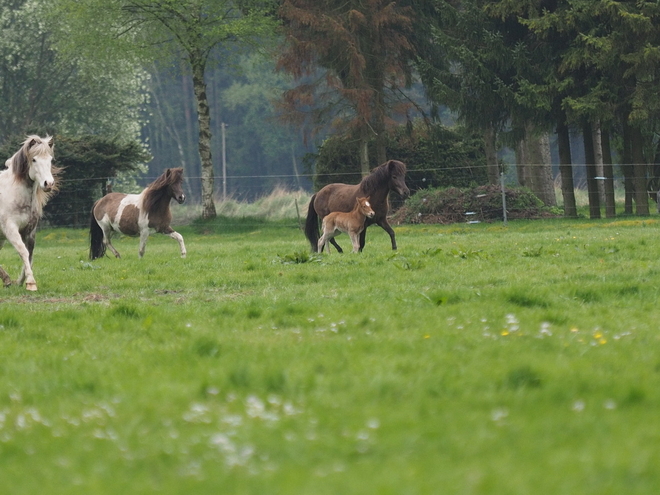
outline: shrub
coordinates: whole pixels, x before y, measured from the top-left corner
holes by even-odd
[[[502,207],[501,188],[495,184],[466,189],[454,187],[438,189],[427,189],[419,191],[406,201],[404,205],[396,211],[392,218],[394,223],[436,223],[445,224],[469,221],[486,221],[499,220],[503,218]],[[513,219],[550,217],[558,215],[555,211],[547,207],[535,196],[528,190],[524,188],[506,188],[505,192],[508,218]]]

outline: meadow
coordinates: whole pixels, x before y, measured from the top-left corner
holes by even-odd
[[[363,254],[312,255],[295,221],[231,220],[176,228],[185,238],[189,257],[180,259],[176,241],[156,234],[149,239],[144,260],[137,259],[138,240],[123,237],[114,243],[123,256],[89,261],[86,231],[49,228],[38,233],[34,266],[39,292],[32,294],[19,287],[1,289],[0,302],[0,493],[23,494],[213,493],[234,494],[529,494],[644,494],[660,492],[660,332],[659,219],[655,217],[608,220],[551,220],[450,226],[422,225],[395,227],[399,250],[392,253],[386,233],[370,227]],[[0,263],[16,278],[19,258],[9,245],[0,251]],[[349,239],[343,234],[337,239],[345,248]]]

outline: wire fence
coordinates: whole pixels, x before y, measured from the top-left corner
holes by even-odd
[[[225,216],[236,216],[237,221],[244,221],[244,211],[234,205],[255,203],[277,191],[284,196],[287,191],[296,197],[287,205],[285,199],[279,202],[277,208],[288,208],[287,213],[278,212],[279,218],[289,218],[295,226],[306,214],[307,203],[312,194],[311,185],[315,176],[332,183],[334,177],[353,177],[353,183],[358,183],[362,175],[358,172],[339,172],[316,175],[311,173],[297,174],[271,174],[249,175],[230,174],[223,177],[215,176],[214,185],[216,208]],[[64,176],[60,180],[61,190],[60,195],[66,194],[65,198],[60,197],[59,201],[67,201],[68,213],[59,213],[46,207],[44,220],[42,226],[56,226],[76,228],[87,226],[91,209],[89,194],[89,183],[107,182],[115,192],[137,192],[158,177],[152,174],[135,178],[138,185],[138,190],[122,191],[113,186],[119,182],[113,177],[100,177],[68,179]],[[184,206],[173,205],[172,210],[175,222],[187,224],[201,215],[201,197],[199,193],[202,176],[185,176],[185,185],[187,200]],[[450,173],[458,170],[477,169],[484,166],[465,166],[430,168],[410,170],[405,182],[412,191],[428,188],[429,180],[424,174]],[[576,202],[579,207],[587,206],[589,202],[584,164],[573,164]],[[625,193],[621,165],[616,165],[613,180],[614,201],[617,206],[617,213],[622,212]],[[506,187],[519,187],[515,166],[506,166],[503,180]],[[560,188],[561,180],[558,170],[553,170],[557,208],[564,206]],[[604,177],[598,177],[600,205],[604,209],[608,200]],[[390,194],[392,212],[403,205],[405,201],[396,194]],[[225,202],[232,202],[234,207],[227,209],[221,208]],[[259,211],[255,216],[272,217],[267,212]],[[223,178],[226,183],[227,196],[223,199]],[[650,201],[649,209],[655,212],[655,203]],[[67,215],[73,220],[64,222],[62,215]],[[527,168],[540,166],[536,164],[526,164]],[[466,222],[471,221],[467,211]],[[655,179],[649,176],[649,183]]]

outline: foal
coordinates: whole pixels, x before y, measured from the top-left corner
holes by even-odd
[[[333,212],[325,216],[322,223],[323,234],[318,241],[318,252],[322,252],[324,245],[328,248],[330,254],[329,241],[342,232],[347,233],[351,239],[354,253],[359,252],[360,244],[359,236],[365,228],[365,224],[366,218],[373,218],[375,213],[369,202],[369,198],[360,197],[356,199],[356,205],[351,212]]]

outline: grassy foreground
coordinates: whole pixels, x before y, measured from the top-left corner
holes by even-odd
[[[294,225],[247,221],[241,226],[208,225],[181,229],[190,255],[180,260],[176,241],[152,235],[143,260],[137,260],[137,240],[125,238],[115,243],[124,258],[87,261],[86,231],[48,230],[39,232],[35,257],[36,295],[16,286],[0,291],[0,493],[23,494],[215,493],[276,494],[396,494],[465,493],[486,494],[647,494],[660,492],[660,305],[660,222],[655,218],[608,221],[544,221],[486,225],[396,227],[399,251],[392,253],[386,233],[370,227],[365,253],[309,257],[306,241]],[[8,245],[0,253],[0,262],[15,278],[19,268],[17,253]]]

